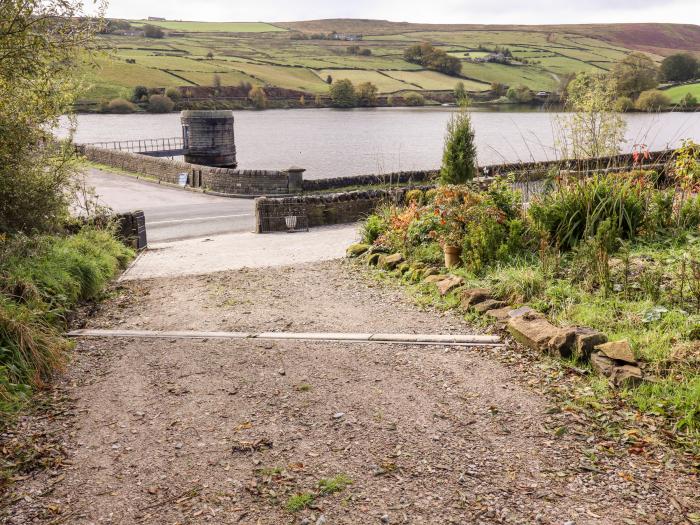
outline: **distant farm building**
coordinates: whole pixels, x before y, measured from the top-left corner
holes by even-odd
[[[162,17],[158,17],[150,16],[148,17],[148,21],[166,21],[166,18]]]

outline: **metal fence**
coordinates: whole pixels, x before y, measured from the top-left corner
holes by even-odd
[[[184,151],[183,137],[177,137],[146,139],[138,139],[121,141],[101,142],[88,143],[86,145],[104,149],[109,149],[153,156],[167,156],[182,155]]]

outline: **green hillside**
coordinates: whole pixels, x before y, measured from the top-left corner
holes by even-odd
[[[534,90],[552,90],[562,75],[582,71],[606,71],[633,49],[618,42],[636,42],[640,34],[645,35],[646,50],[657,62],[679,45],[694,51],[693,35],[700,37],[700,27],[683,25],[677,33],[687,39],[668,37],[670,24],[631,24],[626,34],[624,24],[611,29],[607,26],[454,26],[418,25],[378,21],[332,20],[280,24],[225,22],[130,21],[131,28],[100,36],[100,49],[86,62],[87,98],[94,100],[123,96],[136,84],[151,88],[182,86],[212,86],[216,75],[223,85],[235,85],[242,82],[304,91],[313,94],[322,94],[328,91],[327,76],[337,79],[348,78],[357,83],[370,80],[383,93],[414,91],[449,91],[460,79],[471,92],[487,91],[493,81],[511,85],[523,84]],[[411,44],[428,42],[462,61],[462,79],[424,69],[403,59],[403,52]],[[508,64],[480,62],[498,49],[509,49],[513,59]],[[145,38],[142,33],[145,24],[157,25],[164,30],[164,38]],[[653,42],[659,46],[650,50]]]

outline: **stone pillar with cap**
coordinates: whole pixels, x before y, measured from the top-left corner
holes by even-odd
[[[286,170],[287,174],[288,182],[288,193],[299,193],[303,192],[303,174],[306,170],[304,168],[296,167],[291,167]]]

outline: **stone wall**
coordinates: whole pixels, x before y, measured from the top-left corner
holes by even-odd
[[[406,192],[412,189],[428,190],[430,186],[402,188],[387,190],[367,190],[281,198],[272,198],[264,197],[256,199],[255,203],[256,217],[255,233],[264,233],[288,230],[284,216],[291,215],[299,217],[304,225],[309,227],[338,224],[351,223],[362,219],[371,214],[378,205],[387,202],[401,204],[404,200]]]
[[[223,194],[256,196],[263,195],[282,195],[290,193],[288,173],[284,171],[258,170],[242,170],[204,166],[132,153],[83,145],[78,147],[79,152],[91,161],[147,176],[164,183],[178,185],[180,173],[188,173],[188,186]]]
[[[320,191],[352,186],[360,186],[384,184],[414,184],[428,181],[438,176],[439,170],[423,170],[421,171],[408,171],[380,174],[339,177],[303,181],[303,190],[307,192]]]

